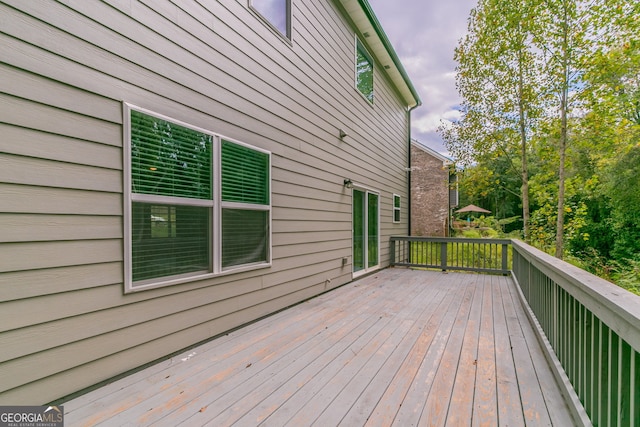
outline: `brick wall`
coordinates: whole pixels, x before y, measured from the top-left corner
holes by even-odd
[[[443,165],[443,161],[412,144],[411,149],[411,164],[412,168],[411,179],[411,236],[448,236],[449,197],[449,168]]]

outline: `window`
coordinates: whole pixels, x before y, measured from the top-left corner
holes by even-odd
[[[356,47],[356,62],[355,66],[356,70],[356,86],[365,98],[372,104],[374,99],[373,70],[373,62],[372,58],[366,50],[359,40],[357,40]]]
[[[363,274],[379,267],[380,240],[379,207],[379,194],[362,188],[354,188],[352,195],[352,204],[353,252],[353,269],[354,277]]]
[[[239,265],[266,262],[268,254],[269,215],[269,155],[263,152],[259,152],[247,147],[223,140],[222,145],[222,267],[226,268]]]
[[[449,169],[449,207],[451,208],[455,207],[459,205],[458,183],[458,179],[457,172],[455,166],[451,166]]]
[[[249,146],[150,112],[126,105],[126,126],[128,134],[125,150],[125,178],[128,189],[125,193],[125,289],[131,291],[182,282],[206,275],[218,274],[237,268],[253,268],[270,264],[270,153]]]
[[[401,197],[398,195],[394,194],[393,197],[393,222],[395,223],[399,223],[401,219]]]
[[[291,38],[291,0],[250,0],[250,6],[268,23],[284,36],[289,39]]]

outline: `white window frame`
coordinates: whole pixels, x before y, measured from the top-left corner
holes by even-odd
[[[401,221],[401,212],[402,200],[401,196],[397,194],[393,194],[392,201],[392,222],[395,223],[400,223]],[[397,198],[399,202],[399,206],[397,208],[395,205],[396,198]],[[396,212],[398,212],[398,220],[396,220]]]
[[[124,135],[123,162],[124,187],[123,191],[124,207],[124,283],[125,293],[129,293],[206,279],[223,275],[264,268],[272,267],[272,165],[271,152],[254,146],[155,112],[124,102],[123,107],[123,131]],[[131,191],[132,181],[131,172],[131,114],[132,110],[208,135],[212,137],[212,200],[206,200],[135,193]],[[196,272],[173,276],[162,277],[133,282],[132,255],[132,231],[131,227],[133,202],[139,202],[206,207],[212,208],[211,223],[212,236],[209,236],[211,248],[211,271],[202,273]],[[222,139],[268,155],[269,193],[269,205],[260,205],[232,202],[222,202],[221,197],[222,190],[221,153]],[[268,212],[267,235],[267,261],[222,268],[222,208],[250,209]]]

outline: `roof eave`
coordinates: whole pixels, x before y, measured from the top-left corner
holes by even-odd
[[[381,25],[367,0],[339,0],[349,15],[360,33],[364,35],[369,34],[369,37],[366,38],[366,42],[374,55],[381,63],[387,74],[402,96],[405,103],[409,108],[414,108],[423,104],[418,94]]]

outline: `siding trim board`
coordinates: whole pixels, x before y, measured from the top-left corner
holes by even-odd
[[[389,265],[388,239],[407,227],[407,203],[401,203],[400,223],[393,223],[393,194],[408,201],[407,157],[408,108],[417,102],[394,64],[385,71],[384,60],[394,56],[364,9],[369,4],[358,0],[291,0],[292,41],[274,42],[274,35],[250,10],[249,1],[153,0],[43,0],[36,2],[0,0],[3,27],[0,41],[0,175],[0,249],[0,342],[11,344],[0,349],[0,404],[43,404],[92,386],[353,280],[352,193],[342,185],[347,175],[363,189],[375,189],[378,199],[378,269]],[[268,263],[225,270],[213,253],[212,273],[181,280],[179,285],[154,287],[136,293],[124,273],[129,269],[131,201],[175,202],[174,195],[131,195],[128,109],[136,105],[188,128],[269,154],[269,204],[260,205],[251,200],[220,200],[220,177],[213,181],[216,196],[204,203],[216,212],[226,208],[268,211]],[[375,105],[364,102],[354,89],[354,55],[357,38],[366,30],[371,36],[361,40],[372,56]],[[338,129],[345,129],[350,136],[342,142]],[[210,228],[220,234],[219,219]]]

